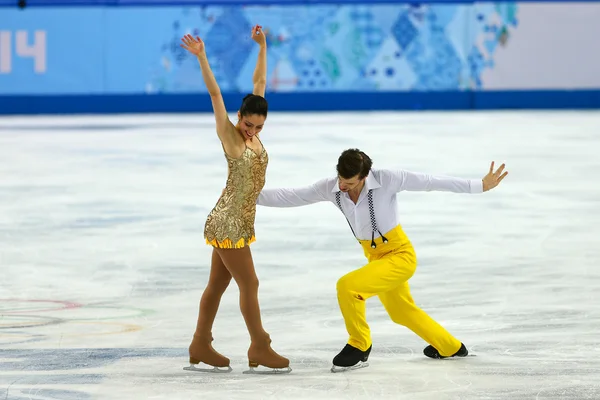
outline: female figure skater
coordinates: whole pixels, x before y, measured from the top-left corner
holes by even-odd
[[[260,45],[258,58],[253,77],[253,93],[244,98],[238,114],[238,121],[235,125],[229,120],[221,93],[208,62],[203,41],[198,37],[184,36],[182,47],[197,57],[212,103],[216,124],[216,131],[222,145],[228,165],[228,175],[225,188],[216,205],[207,217],[204,233],[206,242],[213,247],[211,267],[209,281],[201,298],[197,325],[189,351],[190,366],[186,370],[214,372],[231,372],[230,360],[216,351],[212,346],[212,329],[221,298],[233,277],[240,290],[240,308],[250,335],[251,343],[247,353],[251,372],[260,365],[274,369],[266,372],[290,372],[289,360],[277,354],[270,346],[270,337],[262,325],[258,297],[258,282],[249,245],[255,240],[254,224],[257,198],[265,183],[268,155],[258,136],[267,118],[268,104],[264,97],[266,86],[266,39],[261,27],[257,25],[252,30],[252,39]],[[210,365],[214,369],[202,369],[195,366],[201,362]]]

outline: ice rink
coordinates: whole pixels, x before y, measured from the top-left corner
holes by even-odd
[[[455,400],[470,399],[600,399],[600,116],[600,112],[484,112],[466,113],[270,114],[261,137],[270,158],[266,187],[302,186],[332,175],[340,152],[354,146],[371,155],[377,168],[389,167],[476,179],[488,173],[490,161],[505,162],[509,174],[497,189],[483,194],[426,193],[404,192],[398,196],[402,224],[417,251],[419,266],[410,282],[415,302],[468,346],[473,357],[434,361],[421,354],[426,343],[407,329],[391,322],[376,296],[366,302],[374,342],[369,368],[332,375],[331,361],[348,339],[336,301],[336,279],[366,262],[341,212],[331,203],[284,209],[258,207],[256,223],[257,242],[251,247],[261,284],[259,293],[265,329],[271,334],[274,349],[291,360],[292,374],[275,376],[246,375],[249,337],[239,310],[237,286],[233,282],[224,296],[213,333],[215,348],[232,359],[233,373],[207,374],[184,371],[201,295],[207,281],[211,250],[203,240],[204,221],[225,185],[226,163],[214,129],[213,115],[165,115],[18,117],[0,117],[0,400],[175,399],[361,399]]]

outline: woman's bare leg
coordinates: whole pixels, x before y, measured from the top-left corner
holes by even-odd
[[[248,351],[248,355],[251,366],[258,364],[272,368],[285,368],[289,366],[289,360],[280,356],[271,349],[269,335],[263,328],[262,324],[258,299],[258,290],[259,282],[257,278],[251,253],[249,247],[237,249],[216,249],[226,267],[238,285],[240,293],[240,308],[250,335],[252,343]]]

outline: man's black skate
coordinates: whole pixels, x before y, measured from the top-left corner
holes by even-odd
[[[467,349],[463,343],[461,343],[461,347],[460,348],[456,353],[451,356],[441,356],[437,349],[430,345],[426,347],[423,351],[424,355],[431,358],[438,359],[443,359],[453,357],[465,357],[469,354]]]
[[[372,348],[371,345],[366,351],[362,351],[357,348],[347,344],[346,345],[339,354],[334,357],[333,361],[333,365],[331,369],[332,372],[341,372],[349,370],[363,368],[368,366],[367,362]]]

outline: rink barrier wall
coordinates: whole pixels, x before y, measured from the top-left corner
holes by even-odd
[[[267,97],[273,111],[445,110],[492,109],[600,109],[600,42],[593,39],[600,36],[600,1],[568,2],[474,2],[451,0],[428,2],[309,0],[254,0],[251,6],[231,0],[200,2],[180,0],[172,2],[145,0],[28,0],[25,10],[17,9],[15,0],[0,0],[0,114],[140,113],[149,112],[208,112],[212,109],[196,60],[179,47],[179,38],[190,29],[205,39],[208,57],[229,110],[237,108],[243,95],[252,91],[252,76],[258,48],[248,37],[251,25],[260,22],[268,33],[268,76]]]
[[[579,91],[501,91],[474,93],[462,92],[404,93],[306,93],[290,94],[272,93],[267,96],[271,111],[303,112],[308,111],[322,112],[331,111],[382,111],[405,110],[488,110],[511,109],[597,109],[600,105],[600,90],[581,90]],[[211,112],[212,108],[209,96],[202,94],[167,94],[163,95],[92,95],[46,96],[0,96],[0,114],[11,115],[54,114],[108,114],[131,113],[180,113]],[[224,93],[223,97],[228,109],[234,110],[239,106],[242,97],[238,94]]]

